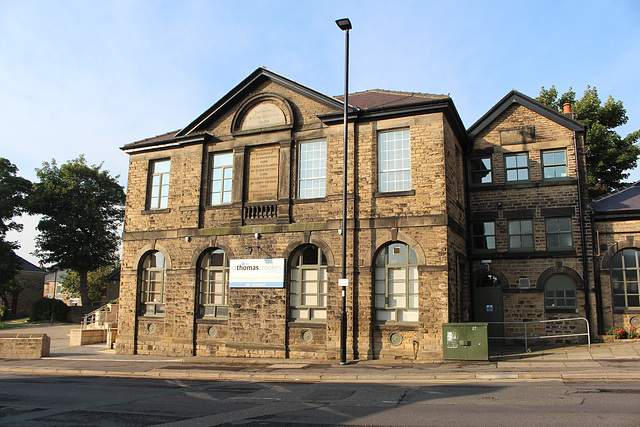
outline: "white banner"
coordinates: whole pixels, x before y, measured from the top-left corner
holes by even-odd
[[[240,259],[230,260],[229,281],[229,286],[232,288],[284,288],[285,258],[278,259]]]

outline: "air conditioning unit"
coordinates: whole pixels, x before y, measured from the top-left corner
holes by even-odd
[[[518,279],[518,285],[520,289],[530,289],[530,280],[531,279],[522,277]]]

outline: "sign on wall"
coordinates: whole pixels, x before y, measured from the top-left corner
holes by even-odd
[[[248,182],[247,195],[248,202],[276,201],[278,197],[278,180],[279,158],[279,147],[269,147],[267,148],[260,148],[251,150],[249,154]]]
[[[232,288],[284,288],[285,258],[279,258],[277,259],[240,259],[230,260],[229,277],[229,286]]]

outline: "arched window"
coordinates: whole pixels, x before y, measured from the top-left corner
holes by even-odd
[[[639,279],[640,275],[640,265],[639,258],[640,250],[631,248],[620,251],[613,256],[610,265],[610,269],[614,308],[625,308],[640,307]]]
[[[291,320],[322,321],[327,319],[327,260],[321,249],[314,245],[309,245],[298,248],[291,259],[290,272],[289,305],[290,309],[290,316]]]
[[[544,286],[545,294],[545,308],[550,309],[574,309],[577,307],[576,292],[576,283],[568,274],[552,274],[546,281]]]
[[[500,280],[495,276],[491,274],[484,274],[478,281],[476,284],[477,287],[497,287],[501,286]]]
[[[166,264],[164,255],[158,251],[152,251],[145,255],[140,265],[139,277],[140,283],[140,315],[165,315],[164,293],[166,272]]]
[[[228,317],[228,283],[229,261],[224,251],[220,249],[209,249],[201,257],[199,264],[198,278],[199,286],[198,309],[198,316],[203,317]]]
[[[375,276],[375,299],[376,319],[380,322],[418,322],[418,285],[417,256],[414,250],[404,243],[392,243],[381,249],[376,259]]]

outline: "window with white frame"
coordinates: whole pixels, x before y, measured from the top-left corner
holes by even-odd
[[[170,174],[170,159],[163,159],[150,162],[150,186],[149,209],[164,209],[168,207],[169,186]]]
[[[484,222],[476,222],[472,224],[472,244],[474,249],[479,250],[496,250],[496,227],[494,221],[486,221]]]
[[[210,249],[205,252],[200,259],[198,276],[199,286],[198,315],[201,317],[228,317],[228,291],[229,261],[224,251],[220,249]]]
[[[507,155],[504,156],[506,176],[506,181],[509,182],[529,181],[529,166],[528,153],[521,153],[523,154]]]
[[[403,129],[401,130],[385,131],[378,134],[379,160],[379,192],[389,192],[411,190],[411,158],[410,135],[409,129]]]
[[[571,277],[565,274],[552,274],[546,281],[544,286],[545,296],[545,308],[550,309],[574,309],[577,307],[576,292],[576,283]]]
[[[139,298],[140,304],[140,314],[145,315],[164,315],[165,310],[164,297],[164,291],[166,275],[166,265],[164,255],[158,251],[153,251],[146,254],[140,265],[139,276],[139,288],[140,294]]]
[[[512,250],[521,250],[534,249],[533,221],[530,218],[525,220],[509,220],[508,225],[509,249]]]
[[[543,179],[559,179],[567,177],[567,161],[566,150],[551,150],[551,151],[542,151],[542,157]]]
[[[302,199],[309,198],[317,198],[326,196],[326,140],[319,140],[299,143],[299,168],[298,197]]]
[[[231,203],[232,199],[233,157],[233,153],[216,153],[212,154],[211,164],[212,166],[211,174],[210,197],[210,201],[211,205],[217,205]]]
[[[556,249],[567,249],[573,247],[572,230],[572,222],[571,217],[562,217],[558,218],[549,218],[545,219],[546,231],[547,249],[553,250]]]
[[[470,160],[470,168],[471,184],[476,185],[486,184],[490,184],[493,182],[492,175],[492,161],[490,156],[485,158],[478,158]]]
[[[321,249],[314,245],[308,245],[297,249],[291,260],[290,269],[289,308],[291,321],[325,321],[327,317],[327,260]]]
[[[374,293],[376,316],[377,322],[417,322],[419,305],[417,255],[411,247],[403,243],[392,243],[382,248],[377,256],[375,266],[375,276]]]
[[[633,248],[629,248],[618,252],[613,256],[610,265],[610,270],[613,299],[613,305],[615,309],[640,308],[640,293],[639,289],[640,273],[640,250]]]

